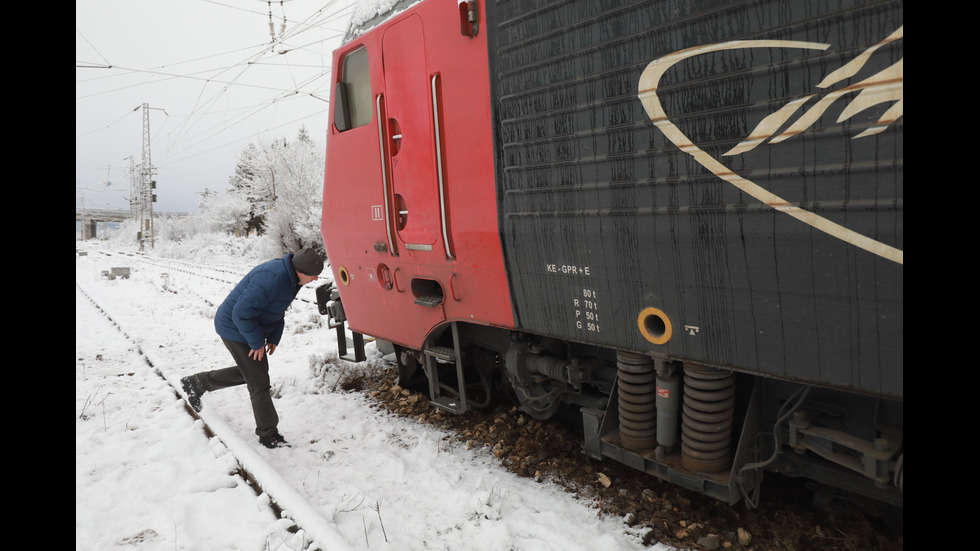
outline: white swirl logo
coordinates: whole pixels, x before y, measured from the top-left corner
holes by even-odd
[[[695,56],[718,51],[751,48],[795,48],[825,50],[830,44],[798,41],[768,40],[730,41],[682,50],[651,62],[641,74],[638,87],[638,96],[652,122],[682,151],[690,155],[700,164],[717,176],[762,202],[815,228],[879,256],[903,265],[903,251],[860,234],[814,213],[793,205],[751,181],[742,177],[698,147],[670,121],[657,95],[658,85],[663,74],[676,63]],[[893,102],[873,126],[852,139],[857,139],[884,131],[892,123],[902,117],[904,108],[903,89],[903,59],[895,64],[860,82],[826,94],[781,133],[775,134],[789,119],[815,95],[811,95],[795,100],[763,119],[747,138],[722,156],[730,156],[746,152],[765,142],[776,143],[790,138],[804,131],[836,100],[848,94],[857,93],[838,118],[841,122],[874,105]],[[878,48],[887,43],[904,37],[901,27],[888,37],[824,78],[818,87],[825,88],[856,74]]]

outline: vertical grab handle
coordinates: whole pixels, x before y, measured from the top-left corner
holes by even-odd
[[[383,94],[378,94],[376,102],[379,137],[379,149],[381,165],[381,170],[384,196],[383,199],[383,206],[384,218],[389,250],[392,255],[397,256],[397,254],[394,244],[391,227],[389,203],[390,204],[387,174],[387,168],[385,160],[386,152],[384,133],[385,120],[382,115],[382,104]]]
[[[433,109],[434,130],[438,184],[442,236],[447,257],[451,260],[455,258],[451,250],[450,243],[448,236],[447,219],[442,160],[442,150],[439,119],[439,106],[437,88],[438,74],[434,74],[431,79],[431,85]]]

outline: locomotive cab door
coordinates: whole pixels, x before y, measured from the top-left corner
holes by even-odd
[[[382,126],[384,146],[391,183],[388,200],[391,207],[393,227],[400,241],[400,248],[415,251],[432,251],[439,239],[441,224],[440,190],[434,125],[433,121],[432,88],[427,74],[422,21],[416,14],[394,24],[385,31],[382,42],[382,61],[385,80],[384,102],[379,102],[379,122]]]

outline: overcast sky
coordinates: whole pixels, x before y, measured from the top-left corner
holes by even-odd
[[[76,0],[76,207],[129,209],[131,163],[138,168],[143,156],[143,104],[149,107],[150,161],[156,172],[158,201],[153,212],[194,212],[204,190],[224,191],[241,151],[248,143],[295,137],[302,125],[317,142],[324,143],[330,87],[331,56],[349,20],[351,0],[255,0]],[[270,7],[276,42],[270,34]]]

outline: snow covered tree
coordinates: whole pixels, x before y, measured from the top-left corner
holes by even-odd
[[[300,131],[297,139],[288,144],[283,139],[282,148],[275,148],[277,164],[275,170],[280,179],[277,185],[277,193],[275,209],[270,215],[270,225],[276,224],[280,233],[280,239],[285,249],[294,250],[305,247],[316,247],[322,254],[324,250],[320,229],[321,223],[324,168],[324,149],[310,138],[304,127]]]
[[[233,175],[228,179],[231,186],[229,194],[247,203],[249,207],[244,220],[244,231],[248,234],[254,232],[258,234],[264,233],[266,224],[266,214],[270,209],[275,199],[274,181],[270,183],[269,179],[261,174],[264,156],[259,148],[254,144],[250,143],[241,153]]]
[[[244,198],[252,208],[246,228],[261,228],[278,246],[280,252],[290,252],[305,247],[315,247],[322,255],[324,251],[320,229],[324,160],[323,147],[312,140],[304,127],[300,129],[297,137],[292,143],[282,138],[250,145],[242,153],[235,174],[229,179],[233,189],[228,193]]]
[[[241,234],[246,235],[250,228],[250,224],[262,216],[256,217],[253,206],[244,195],[231,191],[204,200],[199,206],[199,213],[197,217],[202,223],[203,229],[210,232],[219,232],[231,234]]]

